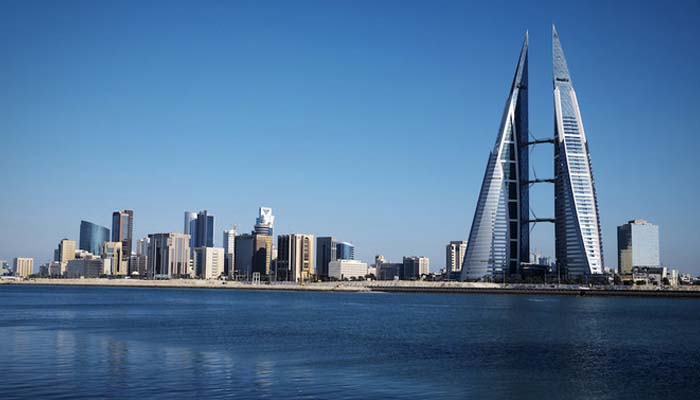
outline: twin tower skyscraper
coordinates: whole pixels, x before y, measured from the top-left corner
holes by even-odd
[[[542,221],[555,222],[555,254],[557,265],[562,276],[577,277],[603,273],[603,257],[598,206],[587,142],[576,95],[556,29],[553,25],[554,139],[530,140],[528,121],[528,38],[526,34],[494,147],[489,157],[470,232],[461,275],[462,280],[474,280],[521,273],[522,267],[530,261],[530,224]],[[529,179],[529,146],[544,142],[554,143],[554,179]],[[532,184],[541,182],[554,182],[554,219],[530,219],[529,189]]]

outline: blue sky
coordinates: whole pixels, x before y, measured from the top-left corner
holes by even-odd
[[[74,2],[3,1],[0,5],[0,150],[0,259],[34,256],[37,264],[48,260],[61,237],[77,239],[81,218],[108,226],[114,209],[135,209],[135,236],[182,229],[183,211],[207,209],[216,216],[216,243],[221,244],[221,230],[237,223],[240,231],[251,229],[259,206],[271,206],[277,218],[276,233],[313,233],[355,242],[357,256],[369,262],[376,253],[398,261],[402,255],[428,255],[433,271],[444,265],[444,243],[467,238],[488,153],[493,144],[525,30],[530,31],[530,129],[537,138],[552,135],[551,24],[557,25],[577,93],[589,142],[600,203],[606,265],[616,266],[616,226],[636,217],[660,224],[662,262],[696,274],[700,272],[695,154],[700,150],[699,108],[700,4],[696,1],[652,2],[479,2],[426,1]],[[539,217],[553,215],[552,188],[540,185],[532,191],[532,207]],[[533,149],[531,161],[539,178],[552,175],[551,146]],[[553,226],[539,223],[533,230],[532,247],[553,254]]]

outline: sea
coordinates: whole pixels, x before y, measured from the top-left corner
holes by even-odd
[[[0,289],[0,399],[145,399],[149,398],[322,399],[700,399],[700,299],[582,297],[522,295],[285,292],[281,291],[2,285]]]

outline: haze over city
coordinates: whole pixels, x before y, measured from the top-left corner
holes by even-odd
[[[181,232],[183,211],[208,209],[216,218],[216,244],[221,246],[221,231],[237,223],[241,232],[252,229],[259,205],[272,207],[276,215],[275,232],[333,235],[355,243],[357,259],[371,261],[376,253],[395,261],[406,255],[428,255],[433,271],[443,266],[445,243],[467,238],[488,154],[492,147],[524,32],[530,30],[529,78],[530,126],[534,138],[552,137],[551,24],[557,23],[578,95],[591,151],[600,209],[606,267],[616,267],[616,226],[638,217],[660,225],[661,262],[694,274],[699,272],[696,228],[700,221],[692,206],[698,191],[691,180],[700,124],[694,117],[700,80],[695,70],[700,53],[697,1],[667,4],[599,3],[594,7],[559,2],[534,8],[508,3],[509,12],[458,2],[347,2],[211,3],[207,8],[185,3],[48,3],[39,8],[23,2],[6,3],[0,16],[2,26],[0,70],[6,91],[0,96],[2,148],[0,184],[0,258],[35,257],[39,263],[49,259],[60,238],[77,239],[81,218],[109,227],[112,210],[134,209],[134,238],[154,232]],[[538,217],[553,216],[552,188],[540,185],[531,191],[531,207]],[[552,256],[553,227],[538,223],[532,232],[531,249]],[[538,178],[552,177],[551,145],[534,148],[531,163]]]

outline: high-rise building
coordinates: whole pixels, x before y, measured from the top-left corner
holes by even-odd
[[[123,242],[120,241],[116,242],[105,242],[101,253],[102,259],[111,259],[111,270],[106,274],[113,275],[119,275],[124,276],[128,275],[128,263],[123,248]]]
[[[258,273],[262,276],[270,275],[271,271],[273,247],[272,236],[267,234],[253,233],[254,241],[252,265],[253,267],[252,273]]]
[[[34,264],[33,266],[34,260],[33,258],[24,258],[20,257],[14,259],[14,275],[20,277],[24,277],[24,278],[28,277],[33,274]]]
[[[59,269],[55,275],[59,276],[63,275],[66,271],[67,265],[69,261],[75,259],[76,253],[76,242],[72,240],[62,239],[59,243],[58,247],[55,251],[54,261],[58,263]],[[51,272],[55,272],[56,265],[49,265],[55,267],[52,269],[50,268],[49,275],[52,275]]]
[[[354,245],[348,242],[338,242],[336,246],[337,248],[336,253],[337,259],[341,259],[350,260],[354,259]]]
[[[330,236],[325,237],[318,237],[316,241],[316,274],[321,279],[325,279],[329,277],[329,263],[333,261],[337,260],[337,243],[334,237]]]
[[[309,279],[313,279],[316,275],[315,270],[315,243],[313,235],[303,234],[291,234],[287,235],[278,235],[276,274],[277,280],[290,281],[304,281]]]
[[[208,210],[203,210],[205,211],[201,211],[197,214],[196,225],[196,233],[194,242],[196,247],[214,247],[214,216],[208,214]]]
[[[272,209],[268,207],[259,207],[259,215],[256,220],[255,229],[255,233],[259,234],[263,234],[271,236],[273,235],[273,227],[275,218],[272,213]]]
[[[461,272],[463,264],[467,246],[467,241],[450,241],[446,246],[446,273],[450,273]]]
[[[368,272],[368,267],[366,263],[352,259],[339,259],[329,263],[329,277],[336,279],[364,278]]]
[[[145,254],[138,254],[130,256],[129,267],[129,276],[135,276],[144,277],[148,276],[148,256]]]
[[[183,233],[190,235],[190,247],[194,249],[197,228],[196,228],[197,212],[185,211],[184,216],[184,226]]]
[[[79,249],[89,252],[94,255],[99,255],[101,251],[103,242],[110,241],[110,232],[108,228],[83,220],[80,225]]]
[[[190,269],[190,258],[189,235],[178,233],[157,233],[148,235],[150,241],[148,257],[148,276],[152,278],[166,278],[191,277],[193,272]]]
[[[223,235],[224,261],[224,274],[229,277],[234,277],[235,255],[235,245],[236,229],[231,229],[229,230],[224,230]]]
[[[553,25],[553,73],[555,124],[554,162],[555,168],[555,243],[556,261],[563,275],[571,277],[604,273],[604,268],[600,224],[597,199],[588,144],[584,130],[577,97],[556,29]]]
[[[403,257],[403,267],[401,272],[400,279],[408,279],[419,278],[423,275],[429,274],[429,258],[421,256],[417,257],[414,256],[410,257]]]
[[[620,274],[631,274],[634,267],[661,267],[659,244],[659,227],[642,219],[635,219],[617,228],[618,252],[618,266]]]
[[[517,273],[520,267],[520,263],[529,259],[529,240],[528,143],[528,38],[526,34],[504,111],[495,145],[489,157],[478,200],[470,232],[461,274],[462,280],[475,280],[496,274]]]
[[[112,235],[111,242],[122,242],[122,250],[124,257],[127,262],[132,253],[133,243],[133,222],[134,214],[133,210],[125,210],[121,211],[115,211],[112,215]]]
[[[235,267],[234,276],[239,276],[245,279],[249,279],[253,272],[253,261],[255,241],[255,236],[252,234],[243,234],[235,236],[234,255],[234,265]]]
[[[139,255],[147,255],[148,253],[148,247],[150,244],[150,239],[147,237],[145,237],[137,241],[136,246],[136,254]]]
[[[217,279],[224,271],[224,248],[206,247],[194,248],[194,268],[196,277],[204,279]]]

